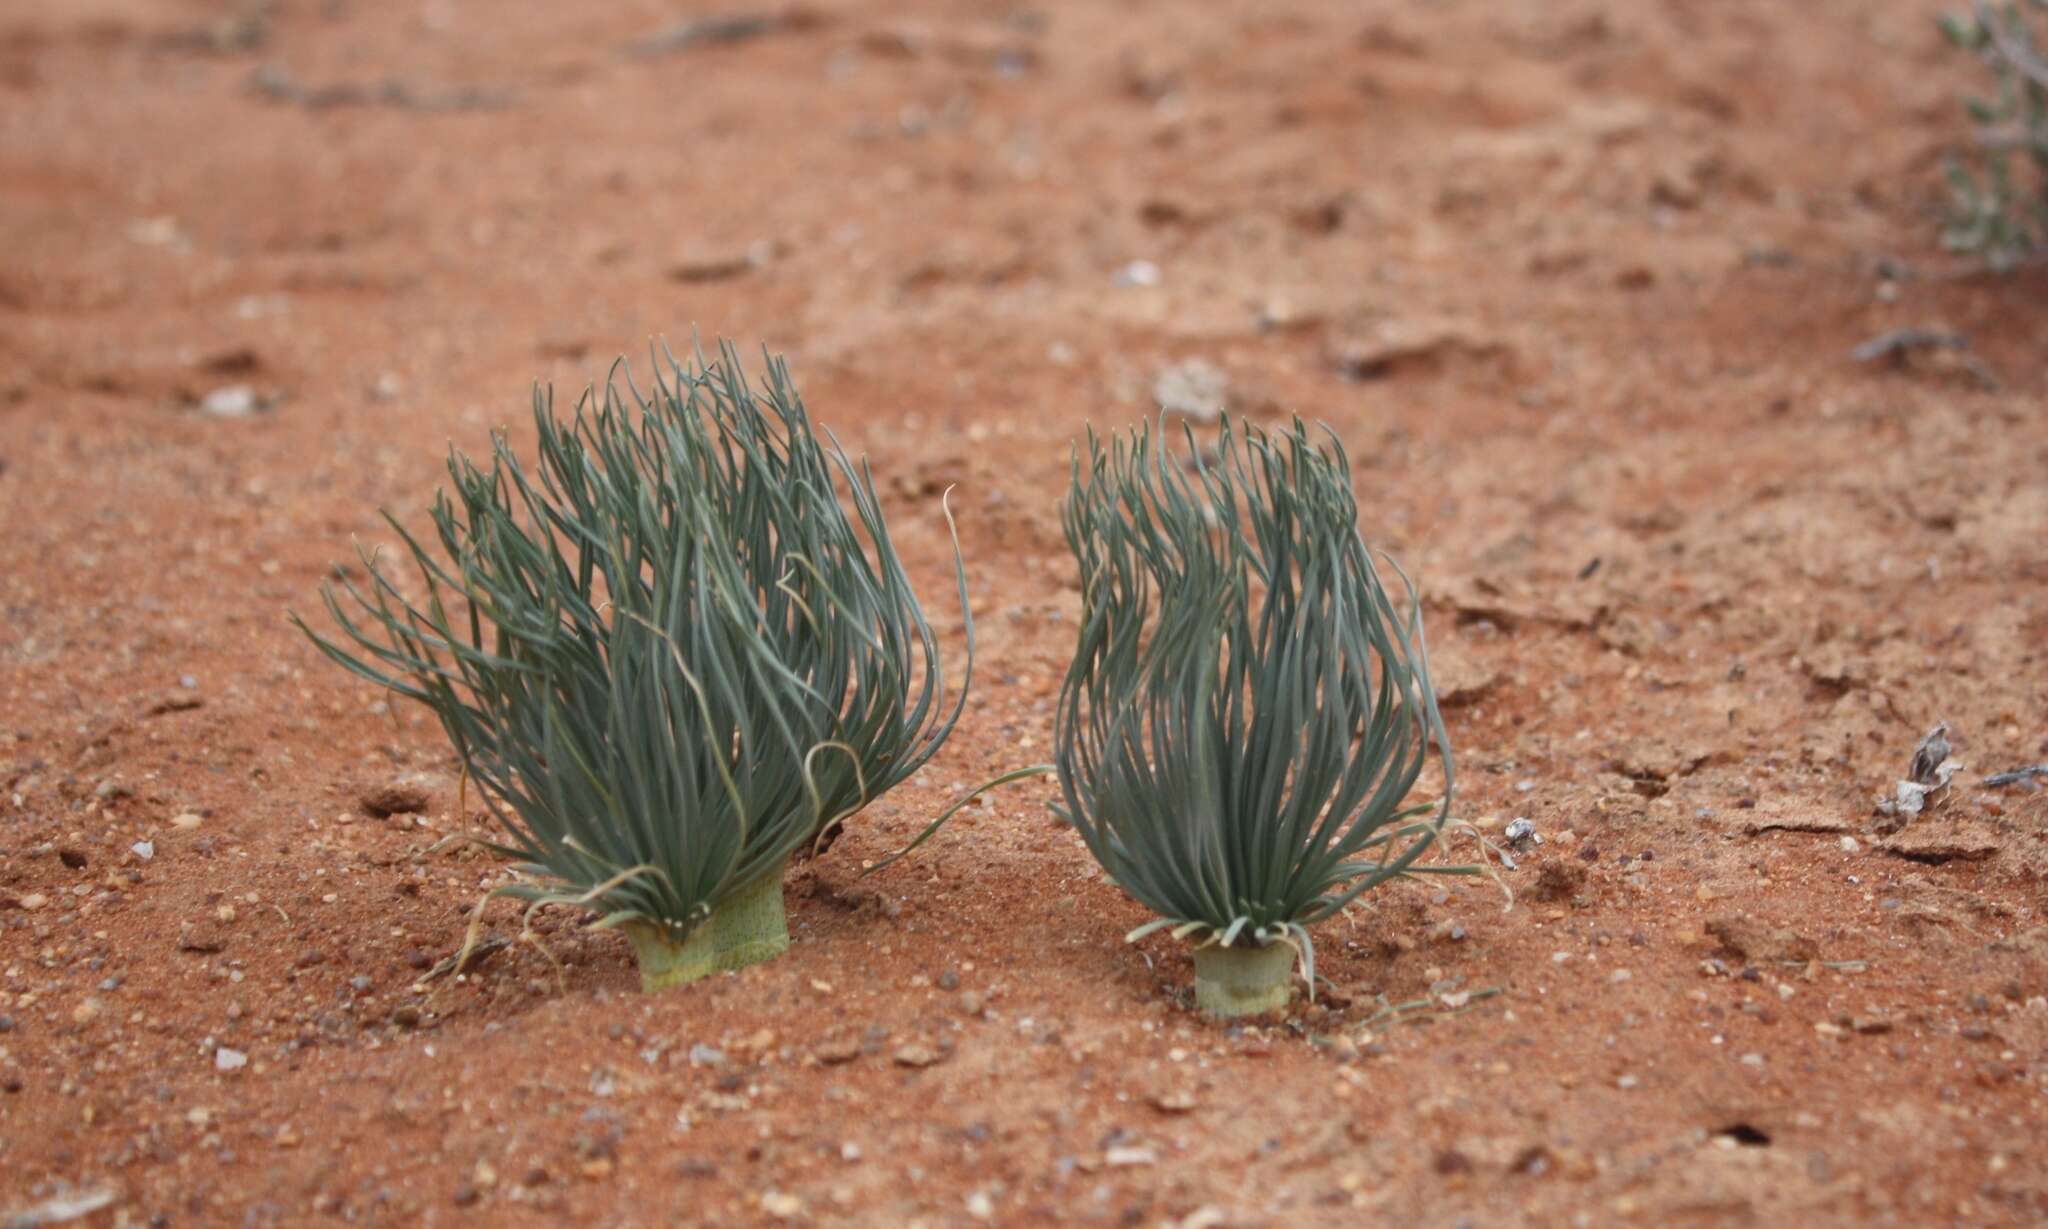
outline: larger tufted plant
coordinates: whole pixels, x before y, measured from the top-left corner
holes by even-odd
[[[765,389],[751,387],[734,348],[724,344],[715,360],[659,357],[653,394],[643,396],[622,365],[564,419],[546,391],[534,394],[537,461],[530,471],[499,434],[486,467],[452,453],[451,484],[432,509],[436,551],[389,517],[418,573],[410,586],[365,552],[365,580],[323,592],[339,636],[300,626],[335,662],[433,711],[503,825],[498,850],[517,861],[521,879],[499,891],[530,902],[576,902],[631,938],[647,990],[770,958],[789,946],[780,882],[791,856],[926,763],[954,729],[966,692],[949,704],[937,641],[891,541],[868,468],[817,436],[783,361],[769,356]],[[955,563],[971,676],[974,635],[955,541]]]

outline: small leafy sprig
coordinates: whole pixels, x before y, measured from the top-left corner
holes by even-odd
[[[1954,201],[1942,235],[1947,248],[1982,256],[1994,269],[2008,269],[2039,252],[2048,241],[2048,59],[2036,43],[2030,13],[2048,11],[2048,0],[2027,0],[2025,5],[1974,0],[1970,11],[1949,13],[1941,19],[1941,29],[1953,45],[1981,59],[1993,76],[1991,95],[1966,99],[1967,112],[1978,129],[1972,154],[1950,160],[1947,173]]]

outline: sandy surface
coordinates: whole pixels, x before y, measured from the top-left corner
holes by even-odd
[[[1941,48],[1931,3],[1057,3],[1021,8],[832,0],[674,47],[679,6],[283,0],[249,22],[196,0],[11,1],[0,14],[0,1217],[78,1191],[111,1198],[90,1225],[1742,1225],[2029,1224],[2048,1216],[2041,1091],[2048,1066],[2047,794],[1982,786],[1983,774],[2048,759],[2043,275],[1976,277],[1934,248],[1940,160],[1972,71]],[[424,995],[412,983],[454,946],[495,865],[428,847],[467,825],[439,729],[322,663],[286,624],[352,546],[392,541],[377,508],[420,522],[446,452],[523,421],[532,380],[573,393],[615,359],[694,329],[788,352],[815,415],[875,462],[913,578],[942,607],[950,566],[937,494],[954,483],[983,652],[967,721],[935,765],[870,811],[790,889],[794,950],[769,967],[641,998],[624,941],[546,922],[567,986],[522,947]],[[1513,875],[1515,908],[1482,880],[1392,886],[1320,931],[1325,994],[1267,1026],[1223,1029],[1187,1011],[1185,950],[1120,937],[1143,918],[1045,811],[1043,782],[991,797],[913,859],[862,877],[964,784],[1043,755],[1078,604],[1056,516],[1073,439],[1145,416],[1159,372],[1191,358],[1224,371],[1240,413],[1327,421],[1356,458],[1367,533],[1421,578],[1461,776],[1460,813],[1491,833],[1526,815],[1546,838]],[[1938,718],[1966,766],[1941,806],[1886,839],[1869,811]],[[1874,334],[1923,325],[1960,332],[1972,348],[1859,364],[1848,353]],[[365,796],[404,777],[425,793],[423,814],[372,818]]]

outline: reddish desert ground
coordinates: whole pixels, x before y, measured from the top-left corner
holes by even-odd
[[[6,0],[0,34],[0,1224],[685,1226],[2024,1225],[2048,1219],[2048,793],[1983,778],[2048,759],[2047,272],[1989,275],[1938,245],[1943,165],[1981,71],[1941,42],[1937,2],[1304,2],[550,4],[524,0]],[[981,652],[962,728],[925,773],[871,807],[790,884],[791,953],[745,973],[643,997],[624,940],[542,914],[564,981],[526,944],[421,988],[502,868],[443,838],[487,823],[438,725],[325,663],[288,623],[355,547],[396,544],[378,509],[422,526],[450,445],[475,454],[501,424],[525,448],[535,380],[568,394],[691,330],[787,353],[814,416],[874,464],[903,557],[955,655],[963,648],[940,493],[953,487]],[[1320,994],[1261,1024],[1221,1026],[1189,1010],[1185,946],[1122,936],[1146,918],[1048,813],[1045,780],[990,794],[911,858],[864,876],[964,787],[1045,755],[1080,601],[1057,517],[1075,440],[1152,416],[1163,375],[1257,422],[1327,422],[1353,455],[1366,535],[1418,578],[1460,778],[1457,813],[1497,843],[1516,817],[1543,836],[1504,881],[1435,878],[1381,888],[1319,931]],[[1939,720],[1964,767],[1934,806],[1887,836],[1871,811]],[[1969,342],[1858,362],[1860,343],[1925,327]],[[516,935],[516,907],[496,903],[487,933]]]

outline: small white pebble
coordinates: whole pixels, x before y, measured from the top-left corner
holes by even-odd
[[[239,1070],[247,1065],[249,1057],[243,1052],[222,1046],[215,1051],[215,1064],[218,1071],[225,1072]]]
[[[1161,272],[1159,266],[1149,260],[1137,260],[1129,263],[1117,271],[1113,278],[1114,284],[1125,287],[1158,285],[1161,280]]]
[[[256,390],[246,385],[230,385],[211,391],[201,399],[200,408],[208,414],[223,418],[247,418],[266,408],[266,401]]]

